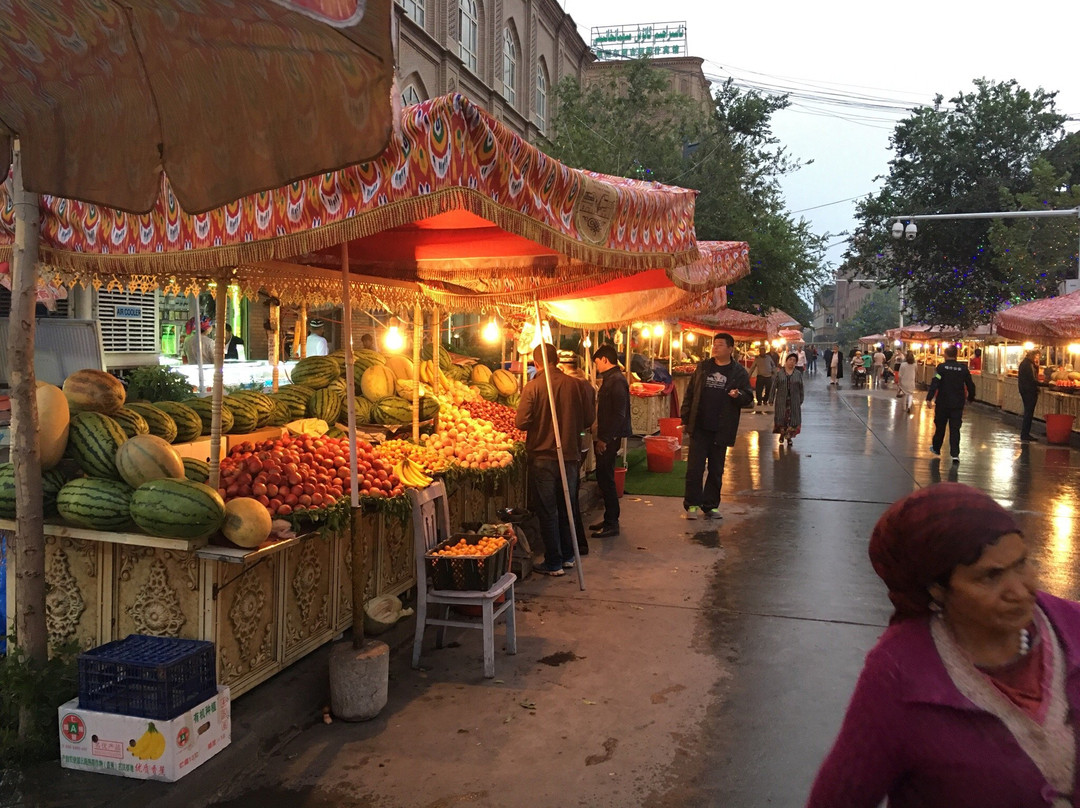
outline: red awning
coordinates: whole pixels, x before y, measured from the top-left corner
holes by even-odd
[[[1033,301],[998,312],[995,323],[998,334],[1011,339],[1036,341],[1043,340],[1050,344],[1080,339],[1080,291],[1066,295]]]

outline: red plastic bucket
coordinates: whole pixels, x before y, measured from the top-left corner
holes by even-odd
[[[679,447],[679,442],[677,437],[661,435],[659,436],[645,436],[644,441],[646,450],[647,464],[648,471],[659,473],[671,472],[673,470],[674,456]]]
[[[617,495],[620,499],[624,493],[625,479],[627,471],[626,467],[616,467],[614,470],[614,478]]]
[[[1046,426],[1047,442],[1055,444],[1068,444],[1070,441],[1074,419],[1074,415],[1064,414],[1047,414],[1045,417]]]

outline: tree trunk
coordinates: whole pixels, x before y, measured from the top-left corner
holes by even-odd
[[[13,257],[10,318],[8,339],[12,438],[10,455],[15,462],[17,518],[13,540],[16,598],[16,641],[33,663],[43,664],[47,661],[48,643],[46,615],[45,546],[43,527],[40,450],[34,360],[35,313],[40,219],[37,195],[23,190],[20,148],[17,140],[14,151],[14,202],[16,223]],[[28,705],[22,705],[19,718],[19,739],[24,740],[30,734],[32,717]]]

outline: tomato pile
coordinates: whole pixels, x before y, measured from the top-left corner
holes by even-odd
[[[220,464],[219,492],[225,500],[241,497],[253,497],[267,507],[272,516],[285,516],[310,510],[318,510],[335,504],[348,490],[350,475],[347,438],[318,437],[285,437],[256,443],[244,443],[233,448]],[[357,443],[360,495],[376,497],[391,497],[401,495],[404,489],[389,463],[378,457],[369,443],[360,439]]]
[[[487,420],[499,431],[505,433],[512,441],[524,442],[526,437],[524,432],[516,428],[515,421],[516,413],[515,409],[503,404],[482,399],[469,402],[463,406],[472,417]]]

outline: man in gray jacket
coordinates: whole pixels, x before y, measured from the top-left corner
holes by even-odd
[[[728,447],[735,443],[742,408],[752,404],[754,395],[747,370],[732,360],[734,340],[730,334],[721,333],[714,336],[711,357],[699,363],[690,380],[680,413],[685,432],[690,435],[684,496],[684,518],[697,519],[702,512],[709,518],[721,518],[717,508],[720,502],[722,479]],[[708,474],[703,483],[707,465]]]

